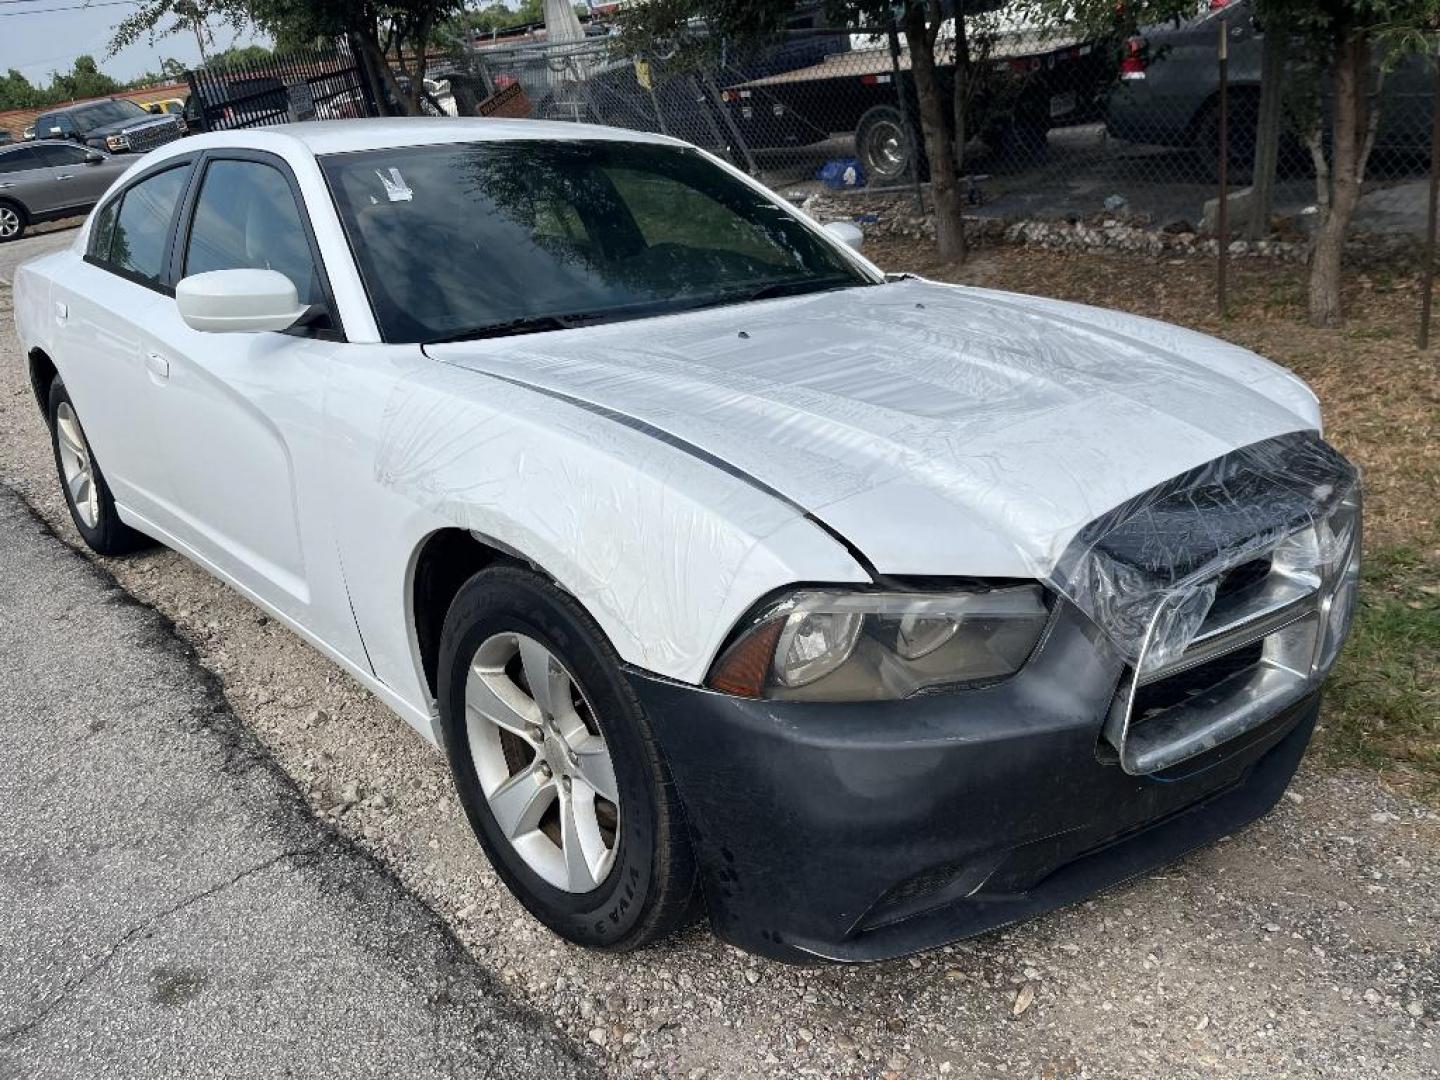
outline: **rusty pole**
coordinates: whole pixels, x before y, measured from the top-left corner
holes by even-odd
[[[1219,192],[1217,232],[1217,301],[1219,314],[1222,319],[1227,318],[1227,271],[1229,238],[1228,183],[1228,20],[1222,17],[1219,22],[1218,62],[1219,70],[1218,166]]]
[[[1425,351],[1428,347],[1432,302],[1437,223],[1437,198],[1440,194],[1440,47],[1435,57],[1435,91],[1432,97],[1432,135],[1427,225],[1422,276],[1422,302],[1418,340],[1418,348]]]

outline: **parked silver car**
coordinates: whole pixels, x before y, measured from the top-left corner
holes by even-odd
[[[44,140],[0,147],[0,242],[16,239],[23,234],[28,225],[87,212],[92,208],[117,177],[133,162],[134,158],[113,158],[101,152],[64,141]]]

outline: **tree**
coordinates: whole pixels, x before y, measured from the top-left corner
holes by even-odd
[[[394,101],[402,111],[412,115],[421,112],[426,47],[432,43],[437,28],[463,8],[463,0],[140,0],[138,9],[119,24],[109,46],[112,54],[148,34],[150,41],[175,33],[209,26],[217,20],[239,30],[251,25],[262,29],[287,48],[346,39],[374,78],[380,81],[389,94],[377,94],[382,111],[387,111],[386,98]]]
[[[11,68],[6,75],[0,78],[0,111],[25,108],[34,108],[49,103],[41,91],[30,83],[26,77],[18,70]]]
[[[238,32],[249,23],[249,15],[241,0],[142,0],[136,10],[127,16],[116,26],[107,49],[107,56],[112,56],[143,38],[152,44],[157,40],[178,33],[189,33],[195,36],[202,60],[207,56],[207,44],[213,44],[213,35],[210,28],[216,21]]]
[[[73,60],[72,72],[64,74],[57,73],[52,76],[51,93],[54,100],[73,100],[110,95],[122,89],[121,83],[99,71],[93,56],[82,55]]]
[[[1308,101],[1303,108],[1305,138],[1315,169],[1319,223],[1311,250],[1308,306],[1310,323],[1317,326],[1336,326],[1342,321],[1341,287],[1344,247],[1362,191],[1380,117],[1380,92],[1386,72],[1405,54],[1426,48],[1425,32],[1440,24],[1440,0],[1256,0],[1256,15],[1266,27],[1289,27],[1291,46],[1308,70]],[[1325,135],[1326,104],[1330,115],[1328,147]]]

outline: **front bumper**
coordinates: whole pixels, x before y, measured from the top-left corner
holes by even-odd
[[[1064,604],[1033,659],[1018,676],[995,686],[886,702],[838,704],[743,700],[631,672],[630,679],[653,723],[685,807],[714,929],[721,938],[755,953],[787,961],[884,959],[933,947],[1043,913],[1167,863],[1260,817],[1279,800],[1309,741],[1319,706],[1318,690],[1241,735],[1166,771],[1136,777],[1123,771],[1101,735],[1126,666],[1085,615]]]

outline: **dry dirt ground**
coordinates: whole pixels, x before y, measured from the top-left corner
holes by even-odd
[[[791,968],[755,960],[720,944],[700,925],[661,947],[622,957],[587,953],[567,946],[533,923],[499,885],[468,831],[441,757],[342,673],[252,606],[172,553],[157,550],[106,564],[126,590],[170,619],[219,678],[234,709],[310,796],[312,805],[388,863],[522,999],[549,1015],[617,1076],[740,1077],[1440,1077],[1440,814],[1386,786],[1373,772],[1307,763],[1289,795],[1267,819],[1229,840],[1126,887],[1019,927],[906,960],[858,968]],[[17,489],[69,541],[78,543],[59,496],[47,441],[11,331],[8,287],[0,289],[0,481]],[[979,264],[987,280],[1002,280],[1009,255],[996,254]],[[1097,259],[1081,268],[1103,299],[1107,264]],[[911,253],[885,252],[892,265]]]

